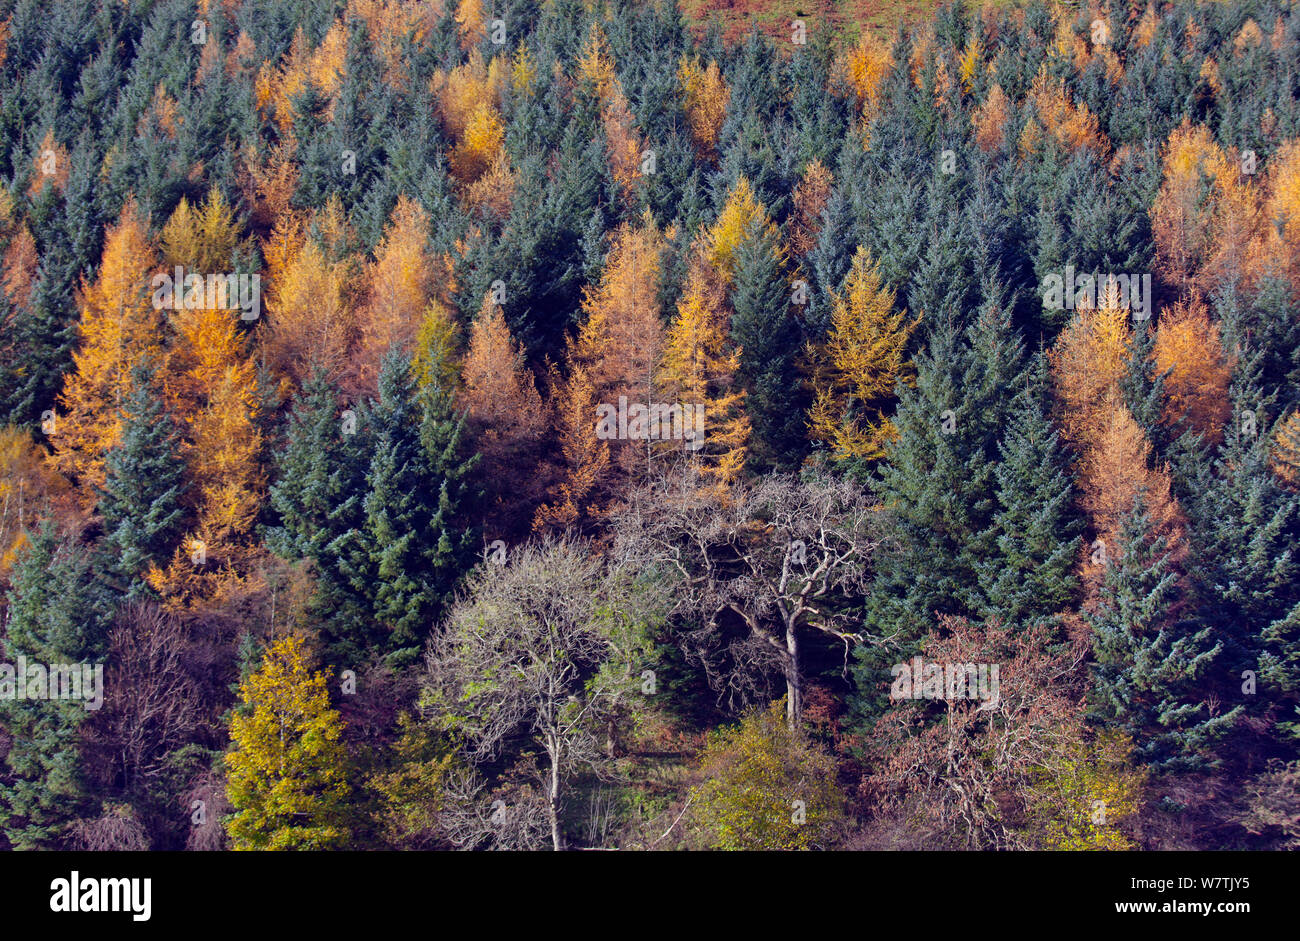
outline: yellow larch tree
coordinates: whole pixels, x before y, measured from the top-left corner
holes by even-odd
[[[1271,457],[1271,465],[1274,471],[1286,486],[1293,490],[1300,490],[1300,412],[1294,412],[1284,421],[1279,424],[1274,435],[1274,444]]]
[[[450,167],[452,176],[464,185],[472,183],[484,174],[497,160],[501,153],[504,140],[504,126],[495,107],[487,102],[482,102],[471,114],[463,137],[453,148],[450,155]]]
[[[1100,129],[1098,121],[1085,104],[1075,105],[1062,79],[1052,79],[1044,63],[1033,82],[1028,96],[1034,107],[1036,121],[1046,134],[1068,153],[1089,149],[1103,157],[1109,150],[1109,143]]]
[[[993,84],[985,100],[974,111],[971,118],[976,144],[985,154],[996,151],[1003,146],[1011,105],[1010,101],[998,84]]]
[[[1294,295],[1300,298],[1300,140],[1290,140],[1281,145],[1269,161],[1266,183],[1267,193],[1264,203],[1260,249],[1256,254],[1260,261],[1261,273],[1267,273],[1286,278],[1290,284]]]
[[[201,273],[215,273],[228,272],[232,264],[232,257],[239,243],[239,226],[232,209],[219,188],[213,187],[208,193],[202,206],[196,211],[183,196],[160,233],[163,262],[168,269],[179,266]]]
[[[647,212],[639,227],[624,224],[614,233],[600,281],[585,292],[583,304],[584,320],[575,338],[567,345],[566,360],[568,367],[581,366],[600,403],[617,404],[620,397],[649,407],[660,401],[655,380],[664,356],[664,333],[658,298],[664,239]],[[611,446],[615,464],[628,474],[636,474],[648,468],[653,443],[648,441],[620,441]],[[559,392],[562,398],[568,395],[567,383]],[[591,435],[594,443],[594,417]]]
[[[521,535],[520,524],[527,522],[539,503],[545,486],[539,469],[548,422],[546,409],[521,345],[511,334],[502,309],[487,296],[471,328],[468,348],[461,370],[463,384],[458,403],[467,413],[469,431],[482,460],[479,475],[486,488],[485,535],[490,539]]]
[[[70,173],[70,159],[67,149],[57,141],[51,128],[45,134],[35,153],[32,165],[32,178],[27,194],[29,199],[34,199],[47,185],[52,186],[60,193],[64,192]]]
[[[487,35],[487,27],[482,0],[458,0],[454,14],[454,18],[459,31],[461,49],[467,50],[479,45]]]
[[[533,529],[540,532],[550,529],[582,528],[604,517],[608,508],[600,499],[602,492],[600,485],[607,472],[611,458],[608,442],[596,439],[595,426],[598,401],[593,385],[585,369],[577,365],[564,380],[565,393],[561,400],[556,424],[564,473],[550,501],[539,506],[533,520]],[[552,386],[559,385],[559,377],[552,377]]]
[[[833,175],[818,158],[807,165],[800,181],[796,186],[792,197],[793,211],[787,226],[787,247],[791,258],[803,259],[816,245],[821,226],[821,216],[830,197],[833,180]]]
[[[841,62],[845,78],[857,100],[864,130],[879,112],[883,101],[883,86],[895,63],[889,43],[865,31],[859,43],[844,56]]]
[[[54,467],[77,482],[86,505],[93,505],[105,478],[104,453],[118,441],[120,430],[119,406],[129,389],[131,370],[145,357],[158,357],[162,348],[162,319],[152,300],[151,275],[156,265],[156,252],[133,198],[125,204],[117,223],[108,227],[97,280],[83,285],[78,345],[73,354],[73,368],[65,379],[51,433]]]
[[[892,397],[898,380],[907,380],[910,368],[905,359],[905,347],[920,318],[909,322],[906,310],[895,307],[895,292],[886,287],[866,247],[858,247],[841,293],[834,295],[829,336],[822,348],[810,351],[810,360],[815,364],[814,399],[809,416],[810,436],[829,445],[837,459],[879,459],[896,433],[883,408]]]
[[[757,230],[773,231],[774,227],[763,204],[758,200],[747,178],[741,175],[732,190],[717,220],[707,231],[701,244],[705,258],[726,286],[730,287],[734,275],[738,251],[743,242]]]
[[[242,706],[230,719],[231,748],[224,757],[228,773],[227,793],[235,811],[224,821],[235,850],[314,850],[338,848],[348,843],[348,799],[351,793],[346,776],[347,755],[342,739],[344,720],[331,705],[325,673],[314,669],[304,640],[290,635],[273,641],[258,668],[240,686]]]
[[[27,542],[27,532],[34,528],[39,516],[52,506],[61,506],[67,499],[69,489],[66,481],[47,466],[44,450],[34,443],[30,431],[13,426],[0,426],[0,585],[7,584],[17,554]]]
[[[1211,443],[1218,443],[1231,413],[1230,391],[1231,363],[1223,348],[1218,325],[1211,321],[1206,304],[1193,298],[1162,311],[1151,356],[1157,374],[1165,374],[1163,420],[1171,424],[1183,424]]]
[[[707,159],[716,159],[718,139],[730,99],[730,92],[716,62],[710,61],[707,67],[702,67],[698,61],[683,58],[678,69],[678,79],[683,91],[685,108],[688,122],[695,145],[700,154]]]
[[[458,352],[462,341],[460,328],[449,306],[439,298],[430,301],[423,314],[414,340],[412,358],[412,371],[419,388],[424,389],[435,383],[448,392],[455,389],[460,378],[460,366],[458,360]]]
[[[736,479],[744,465],[751,429],[750,421],[744,410],[745,391],[734,381],[739,365],[739,352],[729,341],[729,314],[724,304],[725,288],[713,268],[697,263],[693,265],[666,340],[663,363],[659,371],[658,382],[666,401],[704,408],[704,444],[692,450],[684,448],[683,453],[699,465],[701,471],[722,485]]]
[[[1151,211],[1152,230],[1156,251],[1156,267],[1162,277],[1184,295],[1195,292],[1204,293],[1225,280],[1235,281],[1251,273],[1251,243],[1255,240],[1261,215],[1257,197],[1250,183],[1241,174],[1239,157],[1218,147],[1207,128],[1184,121],[1170,136],[1164,147],[1163,180]]]
[[[434,263],[428,242],[429,216],[415,201],[402,194],[398,199],[382,238],[375,250],[375,258],[365,271],[364,301],[359,312],[360,351],[355,360],[362,384],[376,394],[380,363],[384,354],[395,345],[408,349],[420,328],[433,291]]]
[[[354,331],[353,317],[346,303],[345,286],[349,268],[344,262],[331,262],[315,239],[303,239],[300,231],[285,230],[273,239],[274,248],[267,255],[275,254],[282,260],[277,276],[271,278],[265,307],[267,314],[263,337],[266,365],[299,385],[317,367],[337,374],[344,367]]]
[[[168,361],[168,391],[175,413],[184,420],[187,458],[197,521],[196,538],[203,541],[214,565],[226,560],[234,547],[250,535],[265,484],[261,463],[262,437],[257,423],[260,409],[254,360],[249,353],[249,343],[235,311],[207,307],[178,312],[175,321],[175,339]]]
[[[1088,516],[1094,540],[1082,550],[1081,576],[1088,604],[1096,602],[1107,568],[1095,559],[1117,559],[1122,525],[1141,492],[1155,532],[1168,538],[1175,568],[1180,565],[1186,553],[1184,516],[1173,493],[1168,467],[1154,465],[1152,446],[1124,402],[1120,384],[1127,368],[1133,336],[1127,320],[1131,312],[1121,305],[1117,286],[1107,281],[1096,308],[1081,308],[1047,355],[1057,402],[1056,419],[1075,457],[1075,472],[1079,504]]]
[[[1100,414],[1109,409],[1108,399],[1115,395],[1126,369],[1132,338],[1129,322],[1130,312],[1118,301],[1118,286],[1106,283],[1097,308],[1080,307],[1073,321],[1061,334],[1048,356],[1061,404],[1057,418],[1065,440],[1077,449],[1083,446],[1090,431],[1098,427]]]
[[[259,71],[254,87],[256,107],[263,117],[273,118],[282,136],[290,131],[296,116],[292,100],[307,90],[311,75],[310,53],[301,25],[295,33],[289,49],[280,63],[265,62]]]

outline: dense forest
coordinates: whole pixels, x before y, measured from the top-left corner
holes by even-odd
[[[948,5],[887,30],[833,18],[765,18],[745,32],[669,0],[0,0],[0,844],[12,849],[1275,849],[1300,847],[1300,24],[1291,2]]]

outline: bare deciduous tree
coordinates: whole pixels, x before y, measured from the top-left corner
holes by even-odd
[[[1059,758],[1080,735],[1082,708],[1077,687],[1078,669],[1087,645],[1076,641],[1066,649],[1054,648],[1050,629],[1037,625],[1016,633],[995,622],[983,624],[946,616],[924,644],[928,663],[999,665],[996,694],[989,699],[956,698],[939,701],[900,700],[875,724],[864,746],[871,773],[861,787],[883,820],[905,816],[912,827],[957,840],[967,849],[1032,849],[1025,834],[1013,824],[1036,774],[1059,765]]]
[[[473,767],[499,759],[507,746],[523,734],[538,744],[547,759],[541,774],[553,849],[565,847],[560,821],[566,784],[581,767],[605,774],[611,764],[602,733],[615,706],[632,688],[636,670],[651,655],[646,628],[655,608],[655,590],[626,571],[611,570],[580,541],[549,541],[519,549],[507,566],[485,565],[473,576],[465,594],[454,607],[444,629],[435,635],[427,660],[427,683],[420,702],[425,716],[463,742],[465,757]]]
[[[157,605],[135,604],[124,607],[110,636],[109,664],[106,671],[104,707],[96,719],[92,735],[96,751],[102,755],[114,788],[129,796],[166,788],[165,782],[177,770],[171,754],[192,741],[202,722],[199,687],[180,658],[188,643],[182,623]]]
[[[672,613],[684,627],[680,639],[689,658],[705,670],[711,685],[735,705],[750,700],[767,673],[779,672],[786,685],[788,725],[796,729],[803,711],[802,644],[809,633],[832,641],[843,648],[846,669],[849,650],[858,643],[881,643],[886,639],[864,636],[849,607],[865,591],[869,560],[875,544],[870,525],[872,506],[864,490],[846,479],[773,475],[754,484],[739,483],[722,490],[700,487],[688,477],[663,477],[633,492],[614,520],[619,536],[614,552],[621,564],[643,570],[666,570],[676,581]],[[723,622],[730,615],[746,629],[739,638],[728,639]]]

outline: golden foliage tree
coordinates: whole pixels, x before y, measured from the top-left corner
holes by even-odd
[[[487,35],[487,27],[482,0],[457,0],[454,16],[459,32],[461,49],[467,50],[480,44]]]
[[[428,242],[429,220],[427,213],[415,202],[405,195],[399,197],[381,241],[375,250],[375,258],[365,271],[364,301],[359,312],[360,351],[356,361],[363,387],[376,393],[380,362],[385,352],[395,345],[409,347],[420,328],[433,290],[434,264]]]
[[[610,463],[610,449],[607,441],[597,440],[595,432],[596,408],[599,403],[591,378],[583,367],[576,365],[562,382],[564,393],[560,399],[556,420],[562,465],[566,470],[550,500],[539,507],[533,521],[533,530],[540,531],[550,528],[584,527],[604,517],[609,508],[599,500],[602,493],[600,485],[606,474]],[[559,387],[562,381],[555,375],[552,379],[552,387]]]
[[[706,232],[701,246],[704,257],[726,286],[730,287],[734,275],[738,251],[743,242],[757,230],[772,231],[774,227],[763,204],[758,199],[746,177],[741,176],[732,190],[717,220]]]
[[[1099,155],[1104,155],[1109,149],[1109,143],[1100,129],[1098,121],[1085,104],[1075,105],[1062,79],[1050,78],[1045,63],[1033,81],[1029,96],[1035,110],[1035,122],[1047,136],[1069,154],[1087,148]]]
[[[1266,196],[1263,209],[1262,243],[1258,254],[1263,271],[1288,279],[1294,295],[1300,296],[1300,139],[1284,142],[1269,161],[1266,183]]]
[[[313,670],[303,640],[287,636],[270,645],[260,667],[241,684],[240,694],[243,708],[232,714],[230,726],[232,750],[226,754],[227,795],[234,809],[226,824],[234,850],[305,850],[339,848],[349,839],[345,808],[350,789],[345,777],[347,758],[341,738],[344,721],[330,704],[325,674]]]
[[[865,30],[858,45],[846,54],[842,61],[846,79],[858,102],[864,127],[879,113],[883,100],[883,85],[895,63],[889,44]]]
[[[1175,569],[1185,556],[1184,517],[1172,490],[1168,468],[1154,465],[1150,443],[1124,402],[1120,384],[1127,367],[1132,337],[1127,320],[1130,312],[1119,305],[1117,286],[1109,284],[1097,309],[1083,308],[1047,353],[1058,405],[1056,416],[1063,435],[1074,453],[1079,502],[1088,517],[1095,541],[1084,547],[1083,579],[1089,604],[1095,602],[1108,564],[1117,560],[1123,523],[1140,493],[1152,523],[1152,531],[1167,539]]]
[[[815,247],[821,227],[821,216],[830,196],[833,176],[820,160],[814,159],[805,169],[803,176],[795,188],[792,199],[793,212],[788,224],[788,249],[791,257],[798,259],[804,257]]]
[[[526,521],[540,499],[541,482],[537,474],[547,423],[545,408],[521,346],[511,334],[502,309],[487,296],[471,328],[468,349],[461,371],[463,383],[460,404],[467,412],[469,429],[482,460],[480,470],[487,489],[485,532],[489,539],[513,535],[521,521]]]
[[[1294,490],[1300,490],[1300,411],[1291,415],[1283,422],[1279,424],[1274,436],[1274,445],[1272,453],[1272,468],[1286,486]]]
[[[203,584],[196,580],[216,571],[226,575],[247,559],[254,543],[253,528],[264,496],[266,482],[262,459],[263,439],[259,424],[261,406],[254,361],[249,352],[249,341],[234,312],[216,306],[178,312],[175,322],[175,340],[168,357],[168,396],[173,412],[183,420],[186,459],[195,528],[166,569],[149,572],[148,579],[165,596],[190,593]],[[192,554],[199,543],[203,548],[203,566],[193,565]]]
[[[39,262],[38,254],[35,242],[29,228],[24,224],[11,238],[5,250],[3,261],[0,265],[0,287],[15,307],[26,307],[30,303],[35,284]]]
[[[655,379],[664,355],[664,333],[658,298],[664,240],[648,213],[638,228],[624,224],[614,234],[600,282],[586,291],[583,304],[584,322],[567,352],[567,361],[585,368],[601,403],[617,403],[622,396],[630,403],[651,404],[659,400]],[[625,472],[634,473],[638,464],[648,464],[651,442],[619,442],[612,447],[616,462]]]
[[[999,85],[994,84],[984,101],[973,111],[971,119],[977,146],[985,153],[995,152],[1004,145],[1006,128],[1010,113],[1011,103]]]
[[[449,160],[452,176],[463,184],[473,183],[486,172],[501,157],[504,140],[504,126],[496,107],[488,102],[482,102],[471,113],[465,127],[464,134],[452,149]]]
[[[233,255],[239,242],[239,226],[232,210],[219,188],[213,187],[209,192],[202,206],[196,211],[184,196],[161,231],[162,262],[169,268],[180,266],[205,273],[230,271]]]
[[[658,381],[666,401],[704,407],[704,445],[685,452],[702,472],[722,485],[735,480],[744,464],[751,430],[750,421],[744,410],[745,392],[734,379],[739,366],[739,352],[729,341],[729,314],[724,302],[726,289],[713,268],[697,262],[693,265],[666,340],[663,363],[659,371]]]
[[[272,268],[266,306],[267,313],[264,346],[266,363],[280,375],[300,385],[313,369],[320,368],[336,374],[342,370],[355,329],[352,314],[347,305],[345,291],[349,270],[344,262],[331,262],[315,239],[303,238],[300,227],[287,226],[276,233],[267,252],[269,264],[273,256],[278,262]]]
[[[1084,446],[1090,432],[1098,427],[1100,415],[1109,409],[1109,399],[1116,394],[1125,371],[1132,339],[1128,310],[1119,303],[1117,286],[1107,285],[1097,308],[1080,307],[1073,321],[1061,334],[1048,354],[1061,403],[1058,415],[1058,422],[1067,441],[1078,450]]]
[[[811,437],[829,445],[838,459],[877,459],[883,456],[886,443],[897,434],[883,407],[892,397],[896,383],[909,375],[904,357],[906,344],[920,319],[908,322],[906,310],[895,307],[895,293],[883,284],[878,268],[865,247],[858,247],[841,293],[833,295],[830,333],[824,347],[811,353],[817,369],[813,387],[815,396],[808,423]]]
[[[1152,231],[1156,249],[1156,266],[1161,276],[1182,294],[1205,292],[1225,280],[1235,281],[1250,273],[1250,243],[1255,239],[1260,214],[1252,188],[1241,176],[1238,155],[1224,152],[1215,142],[1207,128],[1185,122],[1173,131],[1164,147],[1163,180],[1151,211]]]
[[[35,528],[38,517],[50,506],[62,504],[68,489],[66,481],[48,467],[44,451],[35,444],[28,430],[4,425],[0,430],[0,584],[6,584],[19,551],[27,544],[27,530]]]
[[[1223,349],[1218,325],[1211,322],[1206,304],[1195,300],[1180,303],[1162,312],[1157,331],[1152,356],[1157,374],[1165,374],[1163,420],[1171,424],[1180,423],[1203,436],[1206,441],[1218,444],[1231,412],[1229,393],[1231,364]]]
[[[33,199],[47,186],[53,186],[60,194],[65,190],[70,172],[70,159],[67,149],[55,139],[52,129],[48,129],[35,153],[32,168],[32,178],[27,194],[29,199]]]
[[[716,159],[718,139],[730,99],[730,92],[716,62],[710,61],[707,67],[702,67],[698,60],[682,59],[677,73],[679,82],[683,90],[685,110],[692,137],[698,151],[707,159]]]
[[[117,442],[120,432],[119,406],[129,389],[131,371],[143,357],[159,355],[162,346],[161,317],[152,302],[150,275],[155,266],[155,250],[134,200],[127,201],[117,222],[107,229],[98,278],[83,286],[78,348],[73,352],[73,368],[65,380],[51,434],[54,466],[77,482],[87,506],[97,501],[97,488],[104,483],[104,453]]]

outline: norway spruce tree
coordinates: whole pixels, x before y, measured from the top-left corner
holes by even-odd
[[[275,455],[275,481],[269,489],[270,504],[280,520],[265,532],[268,549],[285,559],[311,560],[317,585],[310,607],[320,628],[330,663],[357,662],[362,650],[378,639],[368,635],[368,607],[365,582],[352,584],[352,559],[360,551],[369,427],[364,414],[339,408],[337,390],[324,372],[317,371],[309,378],[294,404],[284,445]]]
[[[1185,771],[1215,765],[1211,744],[1234,725],[1243,708],[1239,705],[1213,712],[1198,687],[1221,653],[1224,645],[1212,639],[1210,630],[1195,623],[1183,610],[1184,592],[1179,573],[1172,565],[1167,538],[1155,532],[1142,495],[1138,495],[1121,531],[1119,560],[1110,563],[1096,610],[1085,614],[1093,633],[1094,661],[1089,716],[1094,722],[1121,730],[1134,739],[1136,757],[1159,771]]]
[[[1190,566],[1198,621],[1223,643],[1224,651],[1216,666],[1215,688],[1222,690],[1226,701],[1241,702],[1251,712],[1279,711],[1286,716],[1298,705],[1300,652],[1294,625],[1300,610],[1296,540],[1300,533],[1300,495],[1285,488],[1271,467],[1272,425],[1267,416],[1276,406],[1259,391],[1254,369],[1243,375],[1240,368],[1232,390],[1233,413],[1223,430],[1223,440],[1209,467],[1188,486]],[[1247,672],[1260,674],[1261,684],[1253,695],[1242,693],[1250,678]]]
[[[1073,489],[1058,433],[1050,418],[1049,381],[1045,359],[1040,353],[1025,372],[1024,382],[1011,405],[1011,416],[998,448],[1000,460],[994,469],[998,507],[995,517],[997,564],[980,567],[979,576],[985,600],[983,617],[997,617],[1005,623],[1024,624],[1068,609],[1079,585],[1073,571],[1077,558],[1081,522],[1072,509]]]
[[[801,383],[795,365],[795,356],[800,346],[800,330],[790,310],[790,288],[783,273],[782,254],[775,231],[763,232],[755,225],[739,247],[733,293],[732,341],[741,349],[737,378],[746,391],[746,407],[752,423],[750,459],[757,468],[787,470],[797,467],[801,456],[803,409],[801,405]]]
[[[903,653],[937,622],[937,615],[978,617],[989,605],[981,585],[990,583],[1002,566],[997,556],[998,480],[995,473],[1000,435],[1007,422],[1013,389],[1023,366],[1022,345],[1001,305],[991,302],[965,332],[950,321],[940,322],[932,331],[928,348],[917,357],[916,387],[902,389],[894,421],[898,435],[871,486],[882,502],[882,543],[875,557],[876,575],[865,609],[865,621],[872,636],[893,638]],[[879,689],[884,664],[877,650],[861,647],[858,689]]]
[[[105,572],[127,601],[151,594],[151,590],[142,577],[150,563],[161,563],[171,554],[181,534],[185,470],[180,451],[180,436],[153,386],[152,368],[145,363],[133,369],[130,389],[121,406],[122,428],[120,440],[105,456],[106,478],[98,504],[104,531]]]
[[[38,672],[54,664],[101,664],[107,648],[110,604],[95,576],[91,555],[73,539],[60,537],[52,523],[44,524],[18,558],[9,595],[5,663],[13,665],[13,674],[0,674],[0,691],[8,687],[9,695],[0,699],[0,717],[10,742],[0,786],[0,827],[14,849],[58,848],[64,845],[70,824],[96,810],[82,763],[83,728],[93,715],[86,700],[33,698]],[[22,670],[25,696],[17,699],[18,670]]]
[[[423,639],[459,579],[475,560],[477,538],[470,523],[474,496],[469,475],[478,456],[468,454],[463,441],[463,417],[455,414],[449,394],[436,382],[418,391],[407,355],[394,351],[385,356],[379,383],[379,400],[370,409],[372,454],[366,478],[367,492],[362,505],[364,558],[374,579],[370,595],[372,618],[386,630],[385,646],[390,655],[403,662],[416,656]]]

